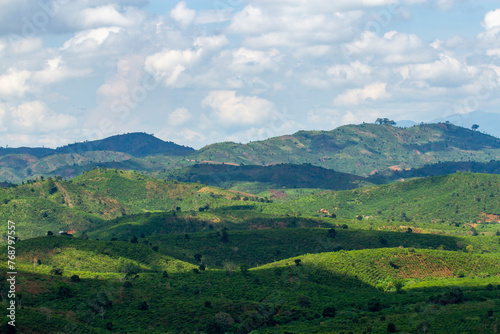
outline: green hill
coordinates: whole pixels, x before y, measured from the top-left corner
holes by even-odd
[[[264,165],[268,164],[285,163],[298,164],[307,163],[342,172],[365,176],[391,167],[395,169],[416,168],[432,163],[451,161],[472,161],[483,162],[499,159],[500,149],[500,139],[464,128],[442,123],[443,124],[423,124],[408,128],[401,128],[385,125],[368,124],[343,126],[331,131],[300,131],[294,134],[272,138],[247,144],[225,143],[214,144],[204,147],[191,156],[198,161],[208,161]]]
[[[208,209],[242,204],[262,203],[264,199],[251,195],[233,191],[228,191],[195,183],[185,183],[161,181],[135,172],[103,169],[95,169],[69,181],[50,178],[26,183],[18,186],[0,189],[0,218],[5,221],[10,220],[15,221],[21,228],[19,237],[28,238],[44,235],[49,231],[70,230],[81,232],[104,225],[104,221],[118,217],[147,212],[179,210],[184,211],[203,211]],[[6,232],[6,225],[0,228],[0,232]]]
[[[400,128],[387,125],[365,124],[343,126],[330,131],[300,131],[296,133],[243,144],[229,142],[215,143],[198,150],[163,141],[145,133],[134,133],[115,136],[96,141],[77,143],[56,149],[32,148],[0,148],[0,180],[18,183],[37,177],[50,175],[71,178],[95,167],[104,167],[137,170],[152,176],[170,175],[184,179],[207,179],[206,173],[193,169],[171,172],[167,171],[197,164],[214,164],[254,165],[263,166],[281,164],[301,165],[306,164],[365,177],[374,174],[392,171],[403,171],[446,162],[464,163],[469,162],[483,163],[500,160],[500,139],[475,131],[445,123],[417,125],[409,128]],[[269,170],[246,170],[240,177],[260,184],[253,186],[256,192],[263,191],[259,181],[252,180],[252,172],[255,177],[269,179]],[[288,184],[319,183],[308,178],[308,172],[297,180],[293,181],[294,172],[290,171],[292,175],[289,179],[283,178],[277,180],[276,184]],[[334,183],[343,186],[351,186],[358,182],[354,182]],[[423,176],[434,175],[431,170],[428,175],[422,168]],[[386,180],[379,177],[378,182]],[[273,182],[265,184],[274,186]],[[489,168],[480,171],[488,172]]]
[[[23,306],[16,311],[16,327],[19,332],[53,333],[60,332],[180,333],[184,332],[225,333],[361,333],[366,332],[385,333],[391,324],[401,332],[419,332],[424,326],[434,333],[449,333],[451,328],[468,333],[476,332],[478,328],[498,326],[498,298],[499,272],[497,255],[475,255],[447,251],[400,249],[365,250],[304,255],[254,268],[227,266],[223,270],[205,269],[192,270],[194,266],[155,252],[150,244],[81,240],[63,236],[54,236],[22,241],[17,246],[19,250],[16,301]],[[1,289],[8,289],[6,280],[2,278]],[[6,256],[2,255],[1,267],[5,270]],[[6,254],[5,246],[0,254]]]
[[[301,197],[273,206],[264,206],[264,212],[300,212],[304,214],[315,214],[322,209],[334,214],[338,217],[353,218],[359,217],[363,221],[372,219],[384,220],[428,222],[464,222],[474,224],[484,222],[498,222],[500,213],[500,175],[464,173],[458,173],[449,175],[416,179],[392,184],[346,191],[326,192]]]
[[[169,179],[173,179],[184,182],[199,182],[210,185],[226,188],[248,189],[251,192],[258,193],[271,188],[316,188],[336,190],[352,189],[360,186],[369,184],[363,177],[342,173],[308,164],[297,165],[289,164],[279,164],[267,166],[248,165],[238,166],[230,165],[196,164],[197,165],[176,169],[170,170],[160,175]]]

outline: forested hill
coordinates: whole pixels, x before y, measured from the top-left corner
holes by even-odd
[[[186,155],[194,152],[194,148],[178,145],[172,142],[166,142],[149,134],[137,132],[113,136],[100,140],[80,142],[61,147],[55,149],[45,148],[31,148],[27,147],[13,148],[0,148],[0,156],[11,155],[20,155],[18,154],[29,155],[38,158],[42,158],[50,155],[59,154],[75,153],[79,154],[94,151],[109,151],[125,153],[138,157],[142,157],[157,154],[180,156]]]
[[[239,144],[227,142],[210,145],[199,150],[194,155],[198,161],[214,161],[230,163],[257,164],[261,165],[281,163],[289,163],[298,164],[307,163],[342,172],[366,176],[388,168],[399,170],[422,167],[427,164],[450,161],[471,161],[484,162],[500,159],[500,139],[484,134],[450,124],[423,124],[408,128],[400,128],[387,125],[364,124],[343,126],[330,131],[300,131],[292,135],[281,136],[246,144]]]

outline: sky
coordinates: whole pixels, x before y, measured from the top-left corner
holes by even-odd
[[[145,0],[0,0],[0,147],[56,147],[80,141],[101,139],[113,135],[132,132],[146,132],[164,140],[196,148],[220,141],[249,142],[305,130],[330,130],[342,125],[376,121],[378,117],[423,122],[453,114],[464,114],[478,109],[496,113],[500,112],[500,4],[496,1],[438,0],[187,0],[181,1]]]

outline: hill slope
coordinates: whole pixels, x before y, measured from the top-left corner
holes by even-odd
[[[335,214],[339,217],[354,218],[358,216],[370,217],[366,219],[377,219],[401,221],[438,222],[465,222],[469,223],[486,222],[495,222],[500,220],[500,175],[458,173],[444,176],[431,177],[392,184],[346,191],[328,192],[306,196],[291,200],[278,206],[268,206],[264,208],[264,213],[268,210],[281,210],[313,214],[323,208]]]
[[[285,164],[279,164],[268,166],[246,165],[241,166],[225,165],[203,164],[197,164],[197,165],[171,170],[161,174],[162,176],[184,182],[202,182],[202,183],[225,188],[232,187],[239,183],[247,182],[264,184],[262,186],[266,191],[270,188],[316,188],[338,190],[351,189],[356,188],[363,184],[368,184],[363,177],[358,176],[306,164],[301,165]]]
[[[500,159],[500,139],[450,124],[425,124],[407,128],[400,128],[384,125],[365,124],[343,126],[331,131],[300,131],[295,134],[277,137],[244,145],[229,142],[210,145],[199,150],[191,156],[198,161],[209,161],[263,165],[281,163],[290,163],[297,164],[308,163],[342,172],[365,176],[390,167],[394,169],[416,168],[427,164],[448,161],[467,161],[471,160],[481,162]]]

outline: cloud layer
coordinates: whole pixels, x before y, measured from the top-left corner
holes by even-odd
[[[92,140],[119,133],[138,131],[154,133],[162,138],[198,148],[216,141],[252,141],[305,129],[331,129],[346,123],[370,122],[379,117],[425,121],[457,112],[463,113],[478,109],[494,112],[499,111],[500,41],[500,10],[491,2],[466,1],[386,0],[315,1],[291,0],[220,1],[215,4],[188,0],[173,2],[137,0],[53,0],[34,3],[26,0],[0,2],[0,145],[58,146],[79,140]],[[452,19],[463,21],[460,30],[452,32],[438,22]]]

